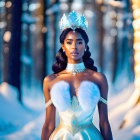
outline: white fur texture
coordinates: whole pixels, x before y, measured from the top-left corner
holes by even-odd
[[[71,103],[70,91],[70,87],[69,83],[68,83],[64,81],[60,81],[56,83],[55,83],[52,88],[50,92],[51,98],[52,101],[54,105],[58,110],[58,111],[62,112],[66,111],[66,109],[70,107]]]
[[[100,93],[99,89],[97,85],[90,81],[82,81],[78,89],[78,99],[79,103],[81,106],[83,110],[87,111],[95,109],[95,107],[97,104],[100,98]],[[52,88],[50,92],[51,96],[51,99],[54,105],[58,110],[58,111],[63,112],[67,110],[71,105],[70,88],[70,86],[68,82],[64,81],[60,81],[56,83],[55,83]]]
[[[97,85],[90,81],[83,81],[80,85],[80,87],[78,89],[78,99],[80,104],[84,111],[85,110],[90,110],[94,109],[98,102],[100,98],[100,91]]]

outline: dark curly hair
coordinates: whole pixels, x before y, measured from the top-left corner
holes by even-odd
[[[67,57],[63,51],[62,47],[61,47],[58,52],[56,56],[56,62],[53,64],[52,69],[55,72],[53,73],[57,73],[65,69],[67,65]],[[89,50],[89,48],[87,45],[87,48],[83,56],[83,60],[85,67],[97,72],[97,67],[94,66],[94,61],[91,57],[90,58],[91,54]],[[81,34],[85,42],[86,45],[89,41],[88,37],[85,31],[80,28],[76,28],[75,31]],[[71,31],[74,31],[70,28],[65,29],[61,34],[60,37],[60,43],[63,44],[64,44],[64,41],[67,34]]]

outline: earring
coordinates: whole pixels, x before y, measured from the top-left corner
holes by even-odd
[[[85,47],[85,51],[86,53],[86,49]]]
[[[65,50],[63,50],[63,53],[65,53]]]

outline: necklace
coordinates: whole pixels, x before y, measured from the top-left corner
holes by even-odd
[[[72,64],[68,63],[66,69],[66,71],[71,72],[72,72],[72,73],[74,76],[78,73],[83,72],[86,68],[83,62],[76,64]]]

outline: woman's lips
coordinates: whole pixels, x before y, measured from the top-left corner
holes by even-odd
[[[75,56],[79,54],[78,52],[71,52],[71,55]]]

